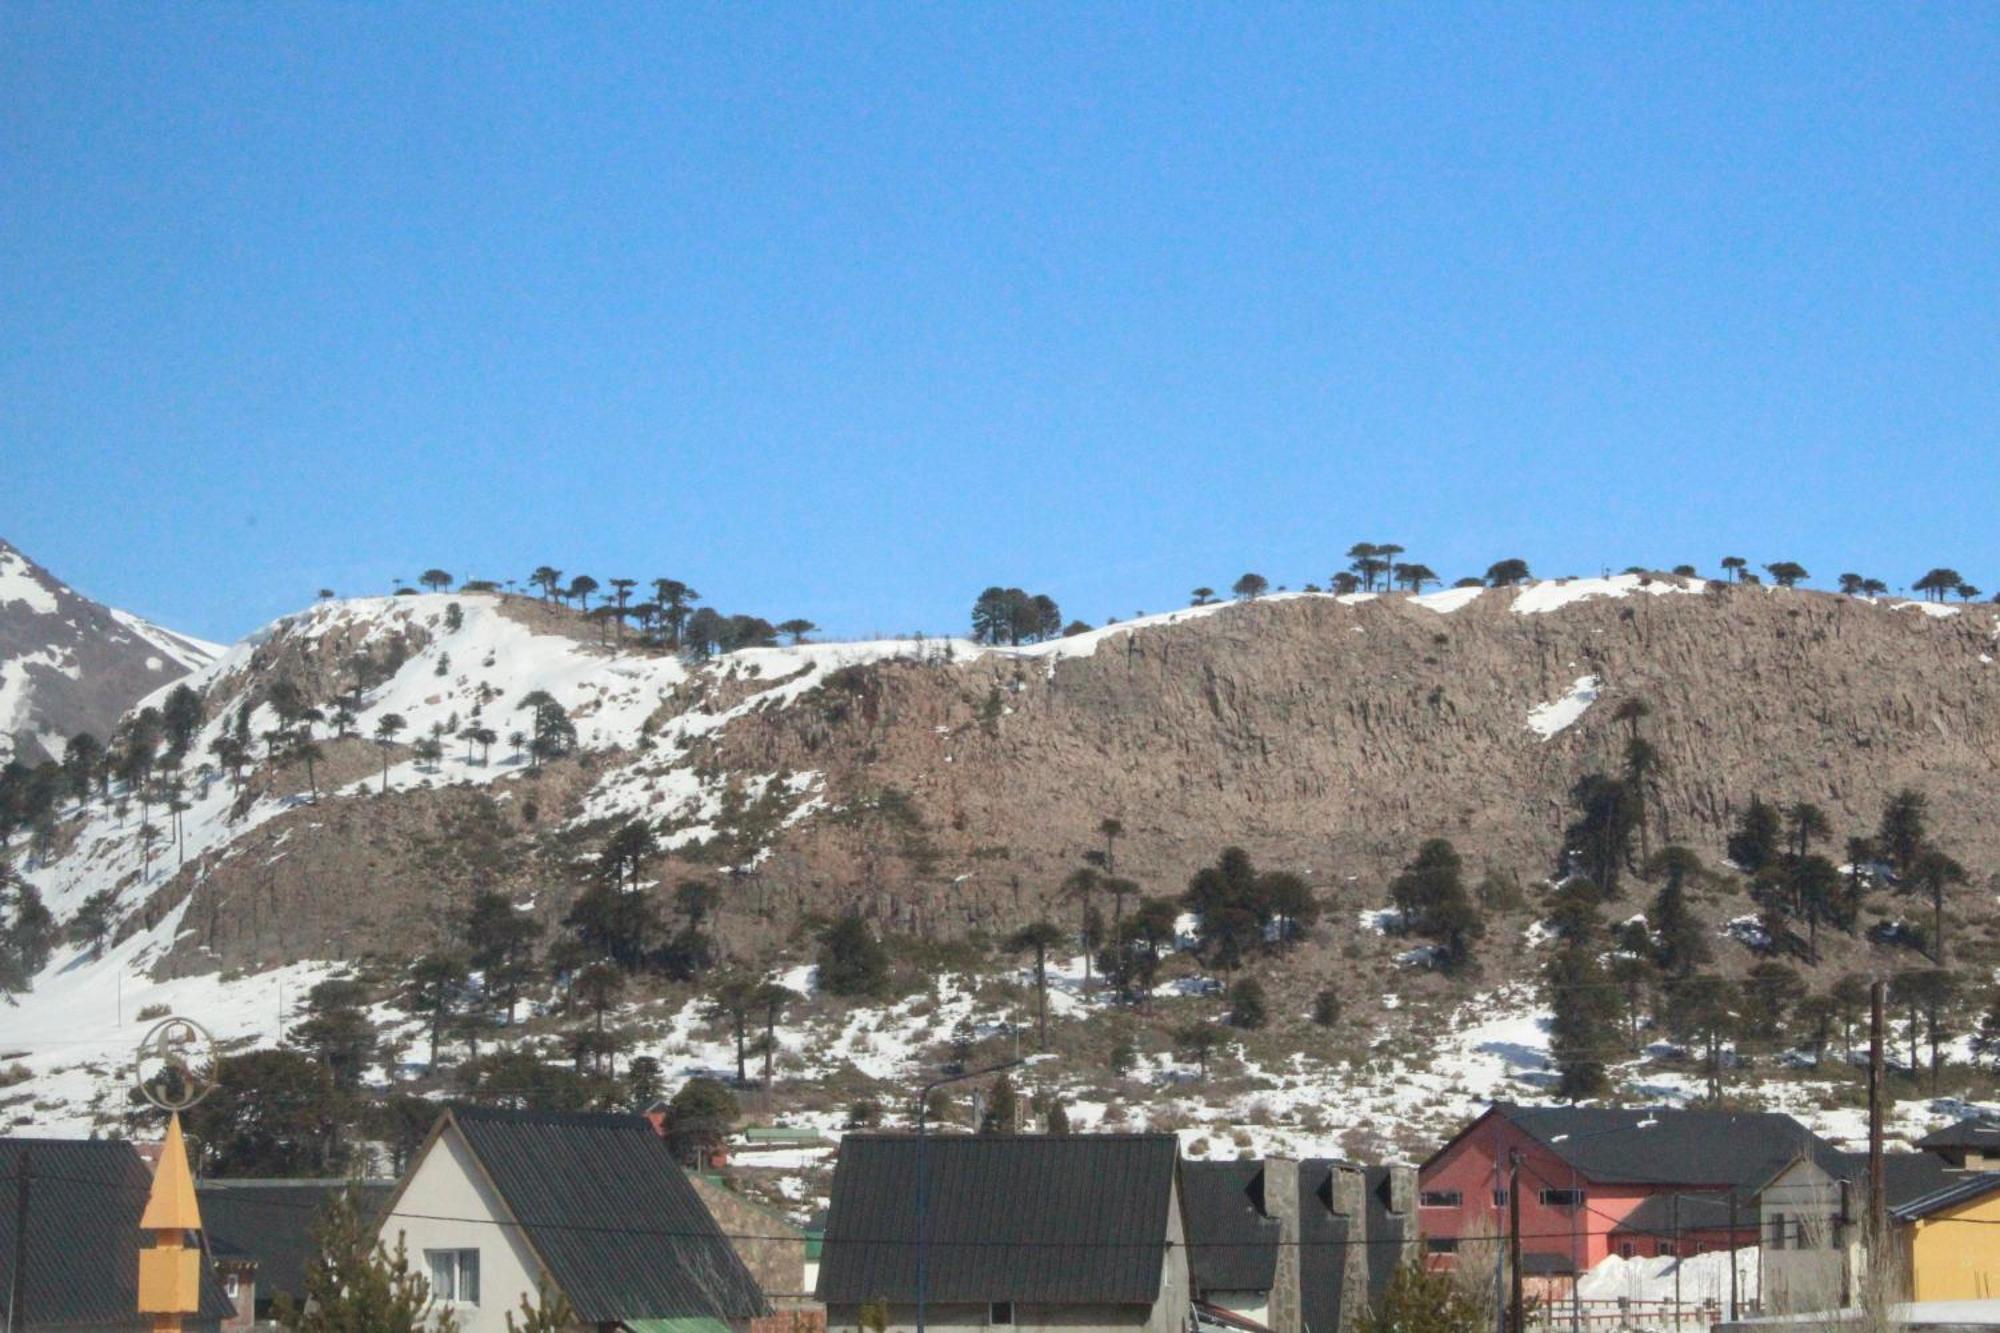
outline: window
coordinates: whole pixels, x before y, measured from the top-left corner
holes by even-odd
[[[430,1271],[431,1295],[438,1302],[476,1306],[479,1302],[479,1252],[475,1249],[426,1250],[425,1255]]]
[[[1506,1189],[1497,1189],[1492,1192],[1493,1203],[1496,1208],[1503,1208],[1508,1205],[1509,1193]]]
[[[1540,1191],[1540,1203],[1546,1207],[1575,1207],[1580,1205],[1585,1197],[1581,1189],[1553,1189],[1545,1188]]]
[[[1770,1217],[1768,1243],[1772,1250],[1782,1250],[1786,1248],[1787,1236],[1786,1221],[1783,1214],[1775,1213]]]
[[[989,1325],[1011,1325],[1015,1321],[1011,1301],[991,1302],[989,1308],[988,1321]]]
[[[1447,1191],[1421,1191],[1419,1201],[1420,1207],[1433,1208],[1456,1208],[1462,1205],[1462,1193],[1456,1190]]]
[[[1674,1257],[1677,1252],[1676,1242],[1669,1240],[1661,1240],[1656,1243],[1655,1254],[1659,1257]]]
[[[1427,1251],[1433,1254],[1455,1254],[1458,1250],[1458,1242],[1456,1238],[1442,1237],[1428,1237],[1425,1242]]]
[[[1630,1260],[1635,1257],[1636,1247],[1632,1241],[1620,1241],[1618,1251],[1621,1258]]]

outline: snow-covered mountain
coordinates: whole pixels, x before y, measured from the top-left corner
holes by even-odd
[[[0,538],[0,763],[15,757],[30,763],[60,756],[70,737],[83,730],[105,739],[121,715],[138,700],[217,658],[220,646],[181,634],[82,596],[6,541]]]
[[[1547,943],[1533,901],[1494,910],[1477,990],[1431,975],[1407,940],[1381,929],[1386,880],[1422,839],[1448,833],[1467,859],[1534,885],[1551,868],[1577,777],[1616,764],[1632,725],[1618,705],[1636,698],[1661,756],[1659,832],[1719,858],[1723,834],[1747,794],[1822,802],[1841,833],[1870,828],[1885,793],[1907,783],[1929,791],[1939,835],[1979,871],[2000,863],[2000,838],[1980,817],[2000,750],[2000,623],[1993,608],[1888,603],[1653,574],[1402,596],[1299,593],[1175,610],[1016,650],[937,638],[756,648],[693,664],[538,599],[473,592],[323,602],[266,627],[187,676],[208,711],[182,762],[178,811],[103,796],[68,804],[53,852],[15,865],[61,922],[109,892],[117,924],[101,953],[67,942],[0,1020],[0,1066],[16,1062],[34,1079],[33,1121],[78,1133],[110,1123],[138,1011],[164,1006],[205,1020],[223,1040],[272,1041],[310,982],[354,960],[396,961],[451,943],[448,922],[472,886],[500,890],[557,933],[584,866],[623,820],[645,820],[664,851],[645,871],[661,899],[686,876],[719,887],[715,927],[732,961],[777,972],[808,997],[780,1043],[797,1091],[906,1083],[961,1026],[989,1036],[1020,1016],[1025,974],[1005,953],[935,971],[929,993],[877,1004],[820,1003],[811,985],[806,923],[852,907],[912,948],[1077,916],[1058,888],[1118,817],[1117,871],[1167,895],[1230,843],[1306,878],[1324,915],[1311,941],[1265,971],[1273,1030],[1231,1048],[1232,1083],[1202,1080],[1164,1036],[1180,1012],[1212,1016],[1214,983],[1191,954],[1176,959],[1142,1017],[1085,988],[1075,953],[1053,959],[1052,1017],[1084,1048],[1115,1021],[1140,1027],[1140,1062],[1113,1079],[1098,1049],[1058,1074],[1078,1124],[1128,1124],[1151,1096],[1214,1147],[1362,1154],[1346,1134],[1430,1134],[1486,1096],[1539,1097],[1549,1084],[1545,1013],[1527,984]],[[677,1079],[729,1060],[698,996],[671,989],[626,1011],[637,1045]],[[279,682],[321,710],[313,767],[268,757]],[[575,726],[575,751],[537,765],[519,742],[544,692]],[[1684,1097],[1696,1080],[1668,1066],[1633,1067],[1628,1082],[1646,1096]],[[1728,926],[1742,898],[1704,904],[1725,966],[1751,960]],[[1790,1108],[1833,1096],[1826,1079],[1778,1084],[1766,1100]],[[1339,986],[1346,1015],[1332,1033],[1308,1021],[1315,990]],[[214,744],[246,736],[249,761],[232,774]],[[1821,971],[1861,964],[1878,945],[1861,938]],[[386,1082],[423,1076],[414,1064],[378,1072]],[[386,1030],[407,1022],[385,1003],[375,1011]]]

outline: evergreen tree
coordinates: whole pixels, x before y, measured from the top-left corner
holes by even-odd
[[[1942,1066],[1942,1048],[1952,1035],[1951,1025],[1960,988],[1959,978],[1947,969],[1936,967],[1899,972],[1891,979],[1889,1000],[1909,1014],[1909,1041],[1911,1074],[1918,1073],[1918,1034],[1920,1023],[1928,1038],[1931,1094],[1937,1094]]]
[[[878,996],[886,990],[889,979],[889,962],[886,950],[857,912],[848,912],[836,919],[820,936],[817,961],[819,987],[828,994],[843,996]]]
[[[778,982],[766,981],[758,985],[753,995],[753,1002],[763,1015],[764,1027],[761,1048],[764,1059],[764,1083],[768,1088],[773,1080],[775,1056],[778,1048],[776,1030],[787,1006],[799,998],[795,993]]]
[[[1175,1049],[1182,1054],[1197,1061],[1199,1066],[1201,1079],[1205,1082],[1208,1076],[1210,1057],[1219,1041],[1219,1034],[1209,1023],[1194,1021],[1177,1027],[1171,1035]]]
[[[1423,585],[1441,582],[1436,573],[1429,566],[1419,563],[1399,563],[1394,566],[1392,572],[1395,580],[1413,594],[1421,592]]]
[[[1064,936],[1060,928],[1047,921],[1037,921],[1023,927],[1009,937],[1007,947],[1014,952],[1031,952],[1034,957],[1034,981],[1037,999],[1037,1049],[1046,1051],[1048,1044],[1047,1021],[1047,952],[1062,942]]]
[[[1557,939],[1543,970],[1544,999],[1551,1009],[1550,1056],[1558,1071],[1556,1094],[1570,1103],[1598,1096],[1610,1089],[1604,1061],[1616,1038],[1609,1012],[1614,988],[1601,960],[1606,944],[1598,889],[1587,881],[1572,879],[1557,891],[1555,915]]]
[[[1928,571],[1911,586],[1923,594],[1926,600],[1942,601],[1965,580],[1957,571],[1948,567],[1937,567]]]
[[[1317,1027],[1333,1027],[1339,1023],[1342,1012],[1342,1005],[1338,993],[1330,988],[1320,990],[1315,996],[1312,1013],[1312,1021]]]
[[[320,982],[311,989],[301,1007],[304,1019],[288,1032],[288,1044],[305,1053],[327,1069],[337,1089],[349,1093],[358,1091],[367,1068],[376,1060],[379,1042],[373,1022],[363,1008],[366,996],[360,984],[350,979],[334,978]]]
[[[1790,588],[1811,576],[1804,567],[1793,561],[1782,561],[1765,565],[1766,571],[1779,586]]]
[[[776,627],[777,631],[788,636],[794,646],[802,644],[807,634],[814,632],[819,628],[812,622],[802,618],[792,618],[779,623]]]
[[[1621,880],[1632,859],[1632,836],[1639,822],[1638,801],[1626,783],[1597,772],[1584,775],[1571,790],[1571,799],[1578,816],[1565,830],[1564,863],[1595,885],[1606,900],[1622,897]]]
[[[1261,1029],[1268,1022],[1268,1010],[1263,987],[1255,978],[1245,978],[1236,982],[1230,992],[1230,1006],[1228,1020],[1232,1026],[1247,1030]]]
[[[571,579],[567,592],[568,597],[576,601],[582,610],[589,611],[589,597],[598,591],[599,585],[594,578],[586,574],[580,574]]]
[[[185,1113],[186,1132],[199,1149],[197,1164],[205,1175],[224,1177],[321,1177],[345,1165],[328,1159],[334,1142],[333,1124],[347,1113],[328,1069],[318,1061],[298,1051],[279,1048],[223,1056],[216,1061],[212,1091]]]
[[[712,1078],[696,1077],[688,1080],[667,1104],[662,1127],[664,1135],[676,1158],[686,1165],[705,1165],[707,1157],[723,1143],[741,1114],[737,1100],[724,1085]]]
[[[168,746],[168,753],[177,760],[186,753],[194,737],[206,720],[205,704],[200,694],[184,683],[176,685],[169,693],[160,708],[160,720]]]
[[[1685,847],[1669,846],[1655,860],[1655,871],[1664,881],[1650,908],[1647,923],[1654,938],[1653,960],[1665,977],[1683,979],[1712,960],[1712,955],[1705,930],[1694,916],[1687,900],[1687,888],[1704,874],[1699,858]]]
[[[524,696],[515,707],[532,709],[532,730],[530,734],[531,767],[539,768],[542,762],[568,754],[575,746],[577,738],[575,728],[563,706],[545,690],[535,690]]]
[[[1708,1098],[1713,1103],[1720,1101],[1722,1093],[1723,1047],[1734,1035],[1737,1025],[1737,996],[1735,987],[1724,978],[1704,971],[1670,984],[1666,991],[1668,1026],[1678,1039],[1699,1043],[1704,1050],[1703,1069],[1708,1081]]]
[[[1723,557],[1719,564],[1726,571],[1732,581],[1740,580],[1747,565],[1747,560],[1743,557],[1731,555]]]
[[[1376,576],[1388,570],[1388,562],[1383,556],[1382,548],[1373,543],[1357,542],[1347,552],[1350,562],[1351,577],[1358,577],[1361,591],[1373,592]],[[1337,587],[1341,580],[1337,574],[1333,581]]]
[[[1485,582],[1494,587],[1510,586],[1530,582],[1532,577],[1527,561],[1520,558],[1507,558],[1490,565],[1485,575]]]
[[[419,578],[419,582],[434,593],[442,592],[452,584],[454,578],[449,572],[438,568],[432,568],[425,571]]]
[[[1911,788],[1903,788],[1888,798],[1884,805],[1875,841],[1878,854],[1888,864],[1891,874],[1899,879],[1908,876],[1928,841],[1927,824],[1927,801],[1923,793]]]
[[[1907,874],[1898,886],[1900,891],[1922,897],[1930,903],[1932,910],[1932,926],[1929,950],[1932,961],[1942,966],[1946,958],[1944,905],[1951,889],[1968,881],[1966,871],[1955,859],[1933,847],[1925,847],[1916,857]]]
[[[734,1039],[737,1086],[743,1086],[747,1083],[746,1064],[747,1031],[751,1015],[758,1002],[758,982],[752,977],[737,972],[720,977],[711,988],[707,1014],[711,1021],[727,1021]]]
[[[978,1132],[985,1134],[1013,1135],[1018,1131],[1019,1107],[1017,1095],[1010,1078],[1004,1073],[997,1077],[991,1087],[978,1127]]]
[[[536,1300],[532,1305],[524,1292],[519,1297],[519,1322],[512,1311],[505,1314],[506,1333],[567,1333],[578,1326],[574,1311],[563,1294],[552,1290],[545,1282],[538,1284]]]
[[[1765,960],[1753,966],[1742,981],[1743,1015],[1740,1029],[1744,1037],[1774,1049],[1785,1035],[1792,1009],[1807,994],[1807,987],[1796,971],[1784,963]]]
[[[1462,1284],[1448,1271],[1431,1269],[1419,1258],[1397,1265],[1378,1303],[1363,1302],[1355,1327],[1357,1333],[1483,1333],[1492,1323],[1483,1309],[1467,1295]]]
[[[1190,605],[1198,607],[1210,604],[1215,599],[1215,592],[1213,588],[1203,586],[1192,589]]]
[[[1727,839],[1726,848],[1729,859],[1742,870],[1753,875],[1776,862],[1782,851],[1781,823],[1778,811],[1754,793],[1739,817],[1737,826]]]
[[[99,958],[112,930],[116,908],[116,891],[111,889],[99,889],[87,896],[69,923],[68,935],[71,942],[87,947],[91,958]]]
[[[402,995],[403,1006],[407,1012],[427,1020],[429,1052],[428,1068],[437,1072],[438,1050],[442,1035],[467,993],[468,975],[464,961],[455,955],[435,952],[423,955],[412,962],[406,974]]]

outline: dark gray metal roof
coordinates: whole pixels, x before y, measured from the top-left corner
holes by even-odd
[[[1351,1306],[1353,1295],[1347,1292],[1349,1246],[1365,1239],[1365,1218],[1333,1212],[1333,1177],[1336,1170],[1348,1164],[1331,1159],[1307,1159],[1298,1164],[1300,1300],[1304,1327],[1317,1331],[1338,1330],[1344,1303]]]
[[[150,1328],[136,1313],[139,1222],[151,1185],[151,1173],[129,1142],[110,1140],[61,1140],[0,1138],[0,1301],[13,1282],[18,1164],[23,1148],[30,1153],[30,1203],[27,1233],[25,1302],[28,1328],[120,1330]],[[211,1266],[203,1263],[200,1317],[190,1323],[193,1328],[211,1328],[234,1310]]]
[[[1731,1224],[1728,1193],[1715,1194],[1666,1192],[1649,1196],[1616,1223],[1612,1230],[1621,1233],[1638,1233],[1662,1239],[1675,1239],[1677,1235],[1700,1231],[1727,1230]],[[1759,1214],[1757,1206],[1750,1194],[1738,1192],[1736,1226],[1740,1230],[1757,1228]]]
[[[1965,1173],[1953,1169],[1947,1160],[1931,1152],[1885,1152],[1883,1159],[1886,1205],[1892,1210],[1935,1192],[1951,1182],[1966,1179]],[[1868,1182],[1868,1156],[1866,1152],[1847,1152],[1838,1154],[1842,1169],[1832,1172],[1836,1177],[1846,1179],[1865,1189]]]
[[[1181,1175],[1190,1250],[1190,1268],[1197,1293],[1270,1291],[1276,1267],[1281,1223],[1263,1212],[1265,1162],[1253,1161],[1183,1162]]]
[[[377,1222],[394,1191],[394,1183],[334,1180],[236,1179],[201,1181],[196,1189],[211,1252],[219,1257],[255,1260],[259,1302],[285,1294],[302,1306],[305,1298],[305,1272],[313,1250],[312,1233],[328,1203],[350,1187],[355,1192],[364,1218]]]
[[[514,1111],[456,1107],[447,1113],[578,1315],[588,1324],[638,1318],[712,1317],[725,1320],[761,1316],[770,1310],[762,1292],[652,1126],[641,1116]]]
[[[1396,1270],[1404,1260],[1404,1248],[1392,1242],[1396,1239],[1398,1215],[1390,1208],[1392,1168],[1384,1166],[1371,1166],[1364,1169],[1367,1217],[1366,1232],[1367,1239],[1368,1305],[1371,1310],[1377,1309]]]
[[[930,1136],[925,1144],[927,1298],[933,1301],[1151,1305],[1161,1290],[1178,1151],[1174,1135],[1080,1135]],[[911,1135],[851,1134],[842,1140],[834,1179],[817,1294],[828,1303],[913,1302],[916,1296],[918,1140]]]
[[[1916,1146],[1923,1149],[1956,1148],[2000,1149],[2000,1123],[1989,1117],[1977,1116],[1964,1119],[1934,1132],[1917,1141]]]
[[[1979,1173],[1962,1176],[1931,1192],[1920,1196],[1890,1210],[1893,1217],[1904,1222],[1915,1221],[2000,1190],[2000,1173]]]
[[[1840,1155],[1791,1116],[1778,1113],[1743,1113],[1662,1108],[1528,1107],[1498,1102],[1493,1109],[1575,1169],[1586,1183],[1729,1186],[1751,1191],[1762,1185],[1804,1153],[1832,1169]]]

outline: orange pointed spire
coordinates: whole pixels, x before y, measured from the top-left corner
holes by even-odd
[[[140,1227],[150,1230],[199,1231],[202,1225],[195,1191],[178,1113],[171,1116]]]

